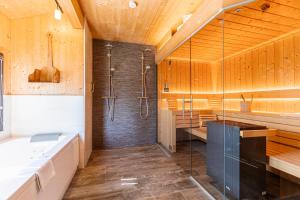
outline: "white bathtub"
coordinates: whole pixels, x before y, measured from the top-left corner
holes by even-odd
[[[61,135],[58,141],[29,143],[30,138],[26,137],[22,138],[14,138],[8,139],[0,143],[0,199],[25,200],[36,200],[34,199],[42,200],[57,200],[62,199],[63,196],[76,171],[79,160],[79,146],[78,135],[72,134],[74,135]],[[38,189],[37,184],[37,173],[43,177],[42,171],[40,171],[43,166],[49,165],[50,162],[52,175],[45,183],[45,180],[42,188]]]

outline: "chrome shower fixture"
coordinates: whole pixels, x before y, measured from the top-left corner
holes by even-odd
[[[108,92],[108,96],[105,96],[101,98],[106,99],[108,108],[108,113],[111,121],[114,121],[115,106],[115,102],[117,97],[115,95],[113,80],[113,73],[115,70],[116,69],[111,66],[111,58],[112,56],[111,51],[113,47],[110,43],[109,43],[105,45],[105,46],[108,51],[107,55],[108,61],[108,73],[109,71],[108,78],[108,87],[109,85]]]
[[[142,96],[138,97],[140,106],[140,118],[143,119],[147,119],[149,115],[149,98],[147,95],[147,74],[151,67],[150,65],[146,65],[145,67],[145,58],[146,52],[151,52],[153,51],[149,48],[148,48],[143,51],[142,52],[142,58],[141,56],[142,62],[141,68],[142,82],[141,91],[141,95]],[[143,110],[144,104],[146,107],[146,112],[147,113],[143,114]]]

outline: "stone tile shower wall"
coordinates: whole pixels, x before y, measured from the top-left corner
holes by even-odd
[[[105,46],[109,41],[97,40],[93,40],[93,73],[95,85],[93,99],[93,148],[114,148],[128,146],[135,146],[156,143],[157,109],[156,78],[155,50],[152,46],[115,42],[109,42],[113,45],[112,54],[112,67],[115,68],[114,77],[113,76],[115,93],[117,97],[115,105],[115,119],[111,123],[108,113],[107,101],[101,97],[108,95],[108,67],[107,50]],[[146,48],[151,48],[153,52],[147,53],[145,62],[151,65],[151,69],[147,77],[147,91],[150,98],[149,118],[145,120],[140,119],[139,112],[139,101],[137,97],[141,95],[141,52]]]

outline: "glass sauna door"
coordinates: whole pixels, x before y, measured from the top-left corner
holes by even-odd
[[[220,14],[191,38],[191,108],[193,115],[198,118],[191,120],[190,132],[191,144],[191,175],[214,199],[223,199],[224,185],[223,187],[224,171],[224,167],[222,163],[224,157],[222,153],[224,147],[221,145],[222,141],[218,141],[218,139],[222,139],[222,135],[219,136],[208,136],[208,124],[213,121],[217,120],[217,116],[222,113],[223,83],[222,75],[223,75],[223,49],[224,44],[223,37],[223,14]],[[223,134],[223,127],[221,122],[220,128],[221,134]]]

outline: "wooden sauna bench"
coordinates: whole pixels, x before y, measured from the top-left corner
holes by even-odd
[[[284,132],[277,131],[279,132],[274,136],[268,137],[267,144],[266,155],[268,156],[269,160],[269,166],[278,170],[282,171],[286,173],[294,176],[298,178],[300,178],[300,134],[296,133]]]
[[[276,169],[299,178],[300,178],[300,133],[295,133],[283,131],[278,131],[274,129],[265,129],[267,130],[241,131],[240,136],[243,137],[252,137],[265,136],[267,137],[266,146],[266,154],[268,158],[268,165],[272,168]],[[206,142],[207,136],[207,127],[197,127],[199,128],[185,129],[185,130],[190,133],[198,137],[203,141]]]
[[[235,111],[225,111],[226,119],[239,121],[247,123],[253,123],[266,126],[271,127],[278,130],[275,136],[271,136],[267,137],[267,145],[266,154],[269,159],[269,166],[273,168],[294,176],[300,179],[300,123],[299,125],[300,118],[299,114],[281,114],[259,113],[243,113]],[[222,114],[218,112],[218,118],[222,119]]]
[[[159,128],[159,143],[160,143],[167,149],[172,152],[176,152],[176,129],[184,129],[199,128],[201,123],[200,120],[201,116],[204,116],[213,115],[213,111],[211,110],[193,110],[192,115],[190,111],[186,110],[183,112],[182,110],[166,109],[161,109],[160,112],[160,116],[159,118],[161,126]]]

